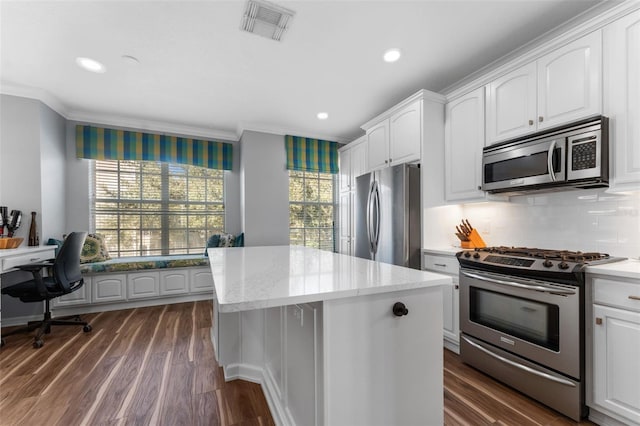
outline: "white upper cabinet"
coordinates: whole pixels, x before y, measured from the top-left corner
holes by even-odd
[[[389,120],[386,119],[372,127],[367,132],[368,154],[368,161],[370,170],[376,170],[388,166],[390,157],[389,150]]]
[[[445,100],[444,96],[425,90],[421,90],[411,96],[380,115],[361,126],[366,132],[368,147],[368,165],[367,172],[395,165],[420,161],[425,122],[430,120],[425,111],[426,107],[428,112],[431,105],[442,105]]]
[[[446,107],[445,130],[445,201],[470,200],[485,199],[485,193],[480,188],[482,181],[481,171],[482,155],[485,139],[484,88],[481,87],[448,103]]]
[[[602,35],[600,31],[596,31],[554,51],[538,60],[538,129],[548,128],[600,113],[602,109]]]
[[[422,100],[417,100],[396,113],[390,117],[390,154],[389,163],[392,165],[420,160],[420,152],[422,136]]]
[[[351,168],[351,150],[343,148],[339,152],[339,192],[346,192],[351,190],[352,177]]]
[[[610,140],[609,145],[612,170],[610,184],[611,190],[630,190],[637,189],[640,185],[640,11],[636,11],[605,27],[604,32],[604,80],[605,84],[604,107],[604,115],[610,118]]]
[[[600,31],[595,31],[556,50],[487,84],[487,144],[491,144],[537,131],[556,126],[601,113],[602,109],[602,35]]]
[[[487,139],[489,144],[501,140],[513,138],[536,130],[536,124],[537,98],[536,94],[537,80],[537,70],[536,63],[531,63],[513,71],[501,77],[487,85],[487,108],[486,113]]]

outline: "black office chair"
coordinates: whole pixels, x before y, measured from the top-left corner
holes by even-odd
[[[83,322],[79,316],[68,317],[57,319],[51,319],[50,300],[78,290],[83,286],[84,282],[80,270],[80,257],[87,232],[73,232],[67,236],[55,259],[50,261],[19,266],[16,268],[33,273],[33,279],[3,288],[1,293],[18,298],[25,303],[40,302],[45,301],[45,309],[43,321],[29,322],[27,326],[10,332],[3,336],[1,344],[4,345],[4,337],[18,333],[38,329],[34,339],[33,348],[39,348],[43,346],[42,335],[50,333],[52,325],[82,325],[84,333],[92,330],[90,323]],[[43,278],[41,270],[48,267],[50,268],[49,276]]]

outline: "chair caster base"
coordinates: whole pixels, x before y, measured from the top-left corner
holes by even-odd
[[[88,324],[83,327],[83,330],[85,333],[93,331],[92,330],[92,326],[89,324]]]
[[[39,339],[34,341],[33,346],[36,349],[41,348],[44,344],[43,340]]]

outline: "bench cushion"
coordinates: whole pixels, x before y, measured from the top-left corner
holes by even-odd
[[[208,266],[208,259],[199,253],[194,255],[177,255],[155,256],[126,257],[113,259],[101,262],[80,264],[82,273],[97,273],[120,272],[153,269],[158,269],[202,266]]]

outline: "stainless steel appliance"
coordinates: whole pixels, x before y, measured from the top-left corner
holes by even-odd
[[[421,228],[420,173],[419,165],[409,165],[405,164],[371,172],[356,178],[355,221],[356,240],[355,251],[356,256],[416,269],[420,269]]]
[[[460,354],[463,361],[566,415],[577,421],[587,414],[584,399],[584,298],[584,269],[586,265],[621,260],[604,254],[506,247],[493,247],[460,252],[456,255],[460,264]]]
[[[590,188],[607,187],[609,178],[608,163],[608,119],[601,116],[567,126],[538,133],[526,137],[492,145],[483,149],[483,178],[482,189],[491,193],[519,194],[536,190],[562,190],[570,188]]]

